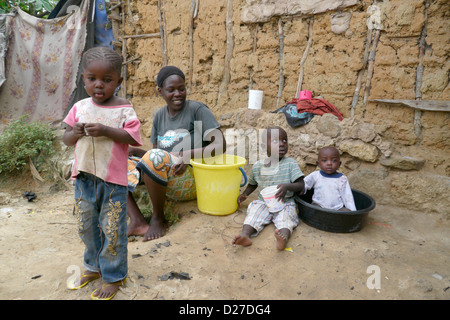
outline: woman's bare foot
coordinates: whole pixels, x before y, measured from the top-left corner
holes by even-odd
[[[130,223],[127,228],[127,236],[144,236],[148,230],[150,226],[146,223],[138,223],[130,222]]]
[[[148,230],[145,233],[143,237],[143,242],[157,239],[163,236],[165,236],[164,235],[166,231],[166,227],[164,219],[160,219],[157,215],[153,214],[151,220]]]
[[[130,223],[127,227],[127,236],[143,236],[148,231],[149,227],[147,222],[141,212],[131,192],[129,192],[127,202],[127,213],[130,219]]]
[[[285,248],[290,235],[290,231],[288,229],[284,228],[280,230],[276,229],[275,231],[276,243],[276,248],[280,251],[284,250]]]
[[[236,235],[232,242],[233,246],[234,245],[250,246],[252,243],[251,239],[248,236],[241,234],[237,235]]]

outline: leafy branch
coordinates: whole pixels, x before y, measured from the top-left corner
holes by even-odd
[[[41,18],[46,17],[51,12],[58,2],[60,0],[4,0],[0,2],[0,14],[10,13],[13,7],[18,7],[29,14]]]

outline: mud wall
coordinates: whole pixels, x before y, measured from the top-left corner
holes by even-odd
[[[124,54],[126,78],[123,90],[132,102],[143,124],[143,135],[149,138],[154,111],[163,106],[165,102],[157,95],[155,78],[162,65],[176,65],[186,73],[190,99],[202,101],[212,109],[227,134],[230,152],[239,143],[248,143],[253,131],[272,125],[280,125],[288,131],[290,142],[290,156],[296,158],[305,174],[315,170],[316,150],[326,144],[336,145],[342,152],[342,171],[348,175],[352,186],[372,195],[378,203],[399,205],[427,212],[438,212],[450,217],[450,168],[449,83],[450,3],[446,0],[381,1],[333,0],[328,1],[284,0],[129,0],[112,11],[117,49]],[[311,122],[296,128],[289,126],[283,113],[270,113],[297,97],[299,90],[308,90],[331,103],[345,116],[341,122],[333,115],[315,116]],[[249,89],[264,90],[262,110],[247,109]]]

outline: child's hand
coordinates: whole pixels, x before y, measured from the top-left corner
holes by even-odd
[[[78,122],[74,124],[72,129],[73,133],[78,139],[85,135],[84,123],[83,123]]]
[[[247,195],[243,194],[239,195],[239,196],[237,200],[238,204],[238,206],[240,206],[241,202],[245,201],[247,199]]]
[[[288,184],[280,184],[277,186],[278,190],[276,194],[275,193],[275,198],[279,200],[280,201],[284,201],[285,196],[288,190],[287,185]]]
[[[105,126],[99,123],[86,123],[84,126],[85,131],[86,135],[95,137],[104,136],[104,134]]]

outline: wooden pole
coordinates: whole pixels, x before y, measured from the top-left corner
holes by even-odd
[[[283,90],[284,86],[284,80],[283,61],[284,41],[284,25],[281,18],[280,16],[278,24],[279,44],[279,85],[277,97],[277,109],[278,109],[282,95]]]
[[[125,5],[122,1],[121,9],[122,27],[122,57],[125,62],[127,58],[127,54],[126,39],[124,36],[125,24]],[[123,64],[123,68],[122,72],[123,80],[121,85],[122,89],[122,97],[126,99],[127,91],[127,64]]]
[[[418,64],[416,73],[415,90],[415,99],[420,101],[422,98],[421,88],[422,86],[422,80],[424,68],[423,64],[426,48],[427,25],[428,21],[428,9],[430,4],[429,0],[427,0],[425,4],[425,19],[419,42],[419,51]],[[422,135],[422,125],[421,123],[422,111],[418,110],[415,110],[414,119],[414,127],[415,133],[417,140],[417,144],[419,143]]]
[[[258,24],[255,24],[255,27],[253,39],[253,47],[252,54],[254,55],[256,51],[257,45],[257,38],[258,28]],[[253,82],[254,67],[253,65],[250,74],[250,78],[249,90],[252,90]]]
[[[372,76],[373,76],[374,67],[374,63],[376,51],[376,48],[380,37],[381,31],[382,30],[378,29],[376,31],[374,40],[372,44],[372,48],[368,59],[368,67],[366,81],[364,93],[364,99],[363,101],[364,107],[367,103],[368,97],[370,93]]]
[[[222,93],[225,92],[228,85],[231,77],[230,72],[230,64],[233,54],[234,45],[233,28],[233,0],[227,0],[226,27],[226,48],[224,66],[224,71],[222,81],[220,85],[218,94],[217,103],[219,103]]]
[[[311,16],[310,18],[308,34],[308,38],[307,45],[303,53],[303,55],[299,64],[300,65],[300,69],[298,81],[297,86],[296,95],[295,97],[297,98],[301,89],[303,80],[304,66],[308,53],[310,47],[312,42],[313,32],[314,16]]]
[[[358,73],[357,81],[355,90],[352,101],[351,110],[351,117],[354,117],[355,112],[357,104],[358,104],[360,88],[361,88],[362,78],[367,66],[368,57],[369,53],[369,49],[371,45],[372,41],[372,29],[368,29],[368,31],[366,39],[365,49],[363,59],[363,65],[361,69]]]
[[[157,38],[161,36],[160,33],[152,33],[150,34],[129,35],[124,35],[123,38],[126,39],[132,38],[136,39],[149,38]]]
[[[162,62],[163,66],[167,65],[167,56],[166,52],[167,48],[167,40],[165,32],[165,21],[163,9],[164,7],[164,0],[158,0],[158,7],[159,17],[158,17],[160,28],[161,43],[162,57]]]
[[[193,36],[194,32],[194,21],[197,15],[198,11],[198,6],[199,0],[191,0],[190,15],[189,39],[190,58],[189,61],[189,73],[188,92],[186,93],[190,94],[192,88],[193,76],[193,72],[194,50]]]

